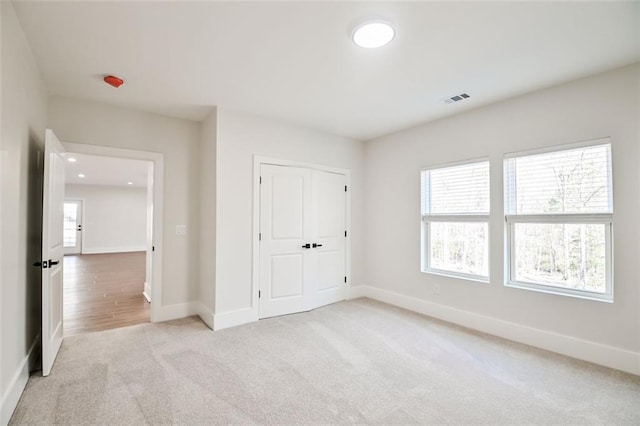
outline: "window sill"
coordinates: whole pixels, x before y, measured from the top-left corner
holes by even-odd
[[[514,288],[544,293],[562,296],[582,299],[600,302],[613,303],[613,294],[607,293],[603,294],[577,290],[567,289],[539,284],[521,282],[508,280],[505,284],[506,287]]]
[[[490,283],[489,277],[484,277],[465,274],[452,272],[448,271],[433,269],[423,269],[421,272],[423,273],[445,277],[470,281],[486,284]]]

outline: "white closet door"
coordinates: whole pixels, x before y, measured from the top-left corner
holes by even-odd
[[[345,299],[346,253],[346,196],[345,189],[346,179],[345,175],[302,168],[271,165],[261,165],[260,208],[260,284],[259,317],[264,318],[304,311]]]
[[[268,165],[263,164],[261,168],[260,211],[261,211],[260,224],[261,239],[260,246],[260,318],[264,318],[309,310],[311,306],[310,276],[314,268],[310,267],[308,253],[311,249],[302,248],[305,244],[311,242],[312,224],[309,213],[312,202],[311,185],[312,173],[309,169]]]
[[[314,282],[311,288],[314,293],[312,297],[312,308],[340,301],[345,299],[346,253],[346,194],[345,190],[346,180],[345,175],[314,170],[312,182],[313,204],[312,210],[313,224],[313,242],[317,246],[311,250],[315,272],[311,275]]]

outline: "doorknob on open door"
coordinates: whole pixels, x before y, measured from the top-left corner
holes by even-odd
[[[303,249],[307,249],[311,248],[311,244],[309,243],[307,243],[301,246]]]
[[[315,248],[324,246],[321,244],[313,243],[312,247]]]
[[[49,260],[49,265],[50,267],[56,265],[60,263],[61,262],[57,261]]]

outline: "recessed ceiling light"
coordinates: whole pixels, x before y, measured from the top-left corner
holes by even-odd
[[[77,159],[73,157],[70,157],[66,160],[69,162],[77,162]]]
[[[133,185],[133,182],[130,181],[126,183],[129,185]]]
[[[377,48],[385,45],[392,41],[395,36],[395,29],[387,22],[379,20],[374,21],[369,21],[357,26],[353,33],[353,40],[356,45],[365,48]]]
[[[85,178],[85,174],[80,173],[81,174],[76,175],[80,178]]]

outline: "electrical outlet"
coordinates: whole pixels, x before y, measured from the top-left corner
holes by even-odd
[[[441,288],[439,283],[434,283],[432,287],[432,291],[434,295],[440,295],[441,293]]]
[[[187,231],[187,229],[186,225],[176,225],[176,235],[186,235]]]

